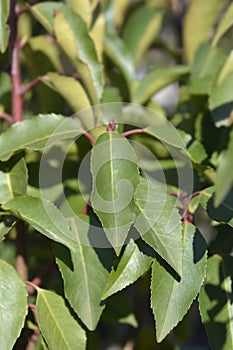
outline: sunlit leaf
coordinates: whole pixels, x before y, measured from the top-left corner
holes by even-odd
[[[0,342],[2,350],[7,350],[12,349],[16,341],[19,336],[24,324],[27,311],[27,297],[26,286],[18,275],[13,267],[6,262],[0,259]]]
[[[105,18],[103,14],[100,14],[96,20],[90,31],[90,35],[95,45],[96,50],[99,61],[102,62],[104,46],[105,28],[106,27]]]
[[[92,11],[91,10],[91,5],[90,0],[66,0],[66,3],[78,14],[82,17],[87,24],[88,28],[90,26],[91,20]]]
[[[161,262],[155,260],[152,266],[151,297],[151,306],[155,315],[156,327],[156,337],[158,342],[161,342],[172,329],[181,321],[199,292],[205,277],[207,255],[206,254],[206,244],[202,236],[192,224],[184,223],[183,228],[183,239],[184,249],[182,263],[183,261],[181,280],[177,280],[177,278],[171,270]]]
[[[139,175],[136,156],[133,149],[128,140],[120,135],[113,132],[108,132],[99,136],[93,148],[91,156],[91,169],[93,180],[93,188],[91,198],[92,206],[99,218],[106,233],[108,239],[111,243],[117,253],[119,253],[128,233],[129,229],[135,218],[135,210],[133,199],[134,192],[139,179]]]
[[[215,46],[216,46],[223,35],[230,29],[233,24],[233,4],[231,4],[227,9],[218,26],[215,33],[214,37],[212,41],[212,45]]]
[[[0,0],[0,52],[2,52],[3,53],[6,49],[8,44],[9,32],[9,28],[7,24],[8,17],[9,15],[10,5],[10,1],[8,0]]]
[[[53,34],[53,26],[54,14],[58,11],[62,10],[63,9],[65,5],[62,3],[57,2],[53,1],[48,1],[44,2],[41,2],[35,5],[30,7],[30,10],[32,14],[44,27],[50,34]]]
[[[117,268],[113,267],[102,295],[102,299],[105,299],[124,288],[133,283],[146,272],[149,268],[152,261],[152,258],[143,253],[139,248],[135,242],[131,239],[127,245],[123,253],[117,266]]]
[[[85,350],[86,346],[86,337],[85,332],[71,314],[65,303],[64,299],[60,296],[53,292],[38,288],[38,294],[36,304],[36,308],[39,326],[43,336],[45,339],[49,349],[64,350],[69,350],[74,349],[81,350]]]

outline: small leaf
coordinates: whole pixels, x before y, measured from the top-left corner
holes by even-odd
[[[133,223],[135,216],[133,197],[136,186],[139,180],[139,174],[136,156],[132,147],[127,139],[118,134],[112,132],[108,132],[99,136],[92,150],[91,159],[91,171],[93,179],[93,188],[91,196],[92,207],[99,218],[106,233],[108,239],[114,248],[118,255],[123,245],[131,225]]]
[[[151,297],[151,307],[152,307],[156,322],[156,337],[158,342],[161,342],[166,336],[184,317],[198,293],[205,278],[206,262],[207,257],[206,252],[206,243],[201,235],[192,224],[184,223],[183,228],[183,241],[184,245],[183,260],[183,268],[180,282],[179,282],[171,271],[156,260],[155,260],[152,266]]]
[[[15,197],[25,195],[27,190],[27,170],[25,162],[22,158],[18,160],[16,157],[5,163],[0,163],[0,203],[6,202]]]
[[[3,238],[12,228],[16,222],[16,220],[9,220],[9,222],[6,218],[5,220],[0,222],[0,242],[1,242]]]
[[[232,272],[233,258],[230,256],[221,257],[216,254],[208,259],[206,279],[201,289],[199,299],[199,305],[202,321],[204,323],[212,350],[227,350],[233,348],[233,334],[232,330],[233,326],[233,312],[232,297],[233,299],[232,280],[233,276]]]
[[[70,8],[65,7],[55,16],[54,23],[54,31],[59,44],[69,58],[71,62],[77,70],[93,103],[98,103],[101,98],[103,91],[103,69],[102,65],[98,60],[96,50],[92,39],[89,34],[87,26],[82,18]]]
[[[5,203],[2,207],[6,210],[10,210],[12,214],[28,223],[38,231],[49,238],[66,246],[72,250],[73,246],[72,234],[70,230],[69,226],[62,214],[53,203],[47,200],[43,200],[43,201],[39,198],[28,196],[20,196],[22,197],[17,197]]]
[[[16,341],[19,336],[24,324],[27,311],[27,297],[26,286],[18,275],[13,267],[4,261],[0,259],[0,338],[1,350],[7,350],[12,349]]]
[[[50,1],[47,1],[42,3],[42,2],[30,7],[30,10],[32,14],[41,25],[51,34],[53,34],[53,29],[54,13],[57,11],[61,10],[66,6],[62,3]]]
[[[60,296],[53,292],[45,290],[38,288],[38,294],[36,304],[36,308],[39,326],[41,330],[42,334],[45,339],[49,349],[64,350],[71,350],[75,349],[80,350],[85,350],[86,346],[86,337],[85,332],[78,323],[73,317],[70,313],[68,308],[66,307],[64,299]]]
[[[0,51],[1,53],[5,52],[6,49],[8,44],[9,32],[9,28],[7,24],[8,16],[9,16],[10,4],[9,0],[0,0],[0,42]]]
[[[86,217],[70,218],[70,222],[74,240],[75,240],[73,247],[74,249],[69,257],[69,252],[62,247],[55,245],[54,247],[56,255],[56,259],[64,281],[65,295],[73,309],[78,315],[84,324],[91,330],[95,329],[104,308],[104,305],[100,305],[102,292],[106,283],[109,273],[103,265],[94,247],[91,246],[90,242],[84,243],[84,239],[88,241],[88,233],[90,225]]]
[[[149,47],[151,43],[156,37],[160,31],[164,14],[163,10],[154,7],[146,6],[141,6],[134,11],[127,21],[123,32],[123,38],[132,55],[134,59],[135,64],[139,63],[143,55]]]
[[[214,201],[215,206],[217,206],[222,202],[229,192],[232,187],[233,181],[233,164],[232,160],[233,148],[233,129],[230,134],[230,139],[226,150],[221,154],[220,159],[219,165],[217,169],[216,181],[215,185],[216,191]]]
[[[49,87],[60,94],[69,104],[73,111],[75,112],[79,111],[83,109],[90,108],[90,102],[84,89],[78,80],[72,77],[70,77],[56,73],[48,73],[40,79]]]
[[[149,100],[153,95],[164,87],[183,78],[188,75],[190,71],[189,67],[180,65],[181,66],[177,66],[165,67],[156,68],[148,72],[146,76],[138,83],[137,87],[134,92],[133,97],[133,103],[143,104]]]
[[[182,254],[183,248],[182,243],[181,220],[175,207],[175,198],[167,195],[163,185],[154,181],[151,181],[141,178],[135,194],[135,201],[139,213],[136,219],[135,224],[136,229],[140,232],[142,239],[148,244],[180,275],[182,270]]]
[[[78,123],[72,118],[66,118],[62,116],[53,114],[46,115],[41,115],[28,120],[23,121],[15,124],[10,127],[4,132],[0,136],[0,161],[6,161],[16,152],[23,149],[42,150],[46,145],[50,138],[51,138],[53,142],[71,137],[72,138],[81,134],[82,130]],[[51,142],[51,147],[53,144]]]
[[[233,24],[233,4],[231,4],[227,9],[220,22],[215,33],[214,37],[212,41],[212,45],[215,46],[216,46],[223,35],[230,29]]]
[[[149,268],[152,261],[152,258],[140,251],[136,243],[131,239],[129,243],[127,244],[122,256],[118,264],[116,269],[113,267],[104,290],[102,295],[102,299],[105,299],[123,289],[129,285],[133,283],[146,272]]]
[[[224,8],[228,0],[221,0],[223,1],[215,0],[204,1],[200,0],[192,0],[189,5],[188,9],[186,12],[184,24],[183,35],[185,50],[187,60],[190,64],[194,61],[194,56],[200,44],[206,41],[208,37],[210,31],[221,12]]]

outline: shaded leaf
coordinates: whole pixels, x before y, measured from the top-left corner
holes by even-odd
[[[22,197],[17,197],[5,203],[2,207],[6,210],[10,210],[12,214],[28,223],[32,226],[38,231],[49,238],[66,246],[72,250],[73,248],[73,241],[71,236],[72,234],[70,230],[69,226],[67,222],[62,214],[53,203],[47,200],[43,200],[43,201],[39,198],[28,196],[20,196]]]
[[[164,87],[174,82],[179,80],[188,75],[190,71],[189,67],[185,66],[177,65],[178,66],[164,67],[156,68],[148,72],[146,76],[139,82],[133,94],[133,102],[140,104],[144,104],[146,102],[157,92]]]
[[[205,278],[206,264],[207,255],[206,254],[206,243],[201,235],[192,224],[184,223],[183,228],[183,244],[184,244],[182,273],[180,282],[178,281],[172,272],[166,267],[156,260],[154,262],[152,266],[151,295],[151,307],[152,307],[156,322],[156,337],[158,342],[161,342],[166,336],[184,317],[198,293]]]
[[[218,26],[215,33],[214,37],[212,41],[212,45],[215,46],[216,46],[221,38],[230,28],[233,24],[233,4],[231,4],[227,9]]]
[[[10,220],[8,221],[7,219],[1,222],[0,223],[0,242],[1,242],[3,238],[12,228],[15,225],[16,221],[14,220]]]
[[[45,339],[49,349],[64,350],[71,350],[75,349],[80,350],[84,350],[86,347],[86,337],[85,332],[78,323],[73,317],[70,313],[68,308],[66,307],[64,299],[60,296],[53,292],[45,290],[38,288],[38,294],[36,302],[36,308],[39,326],[41,330],[42,334]]]
[[[233,129],[230,134],[230,139],[226,150],[221,153],[219,165],[217,169],[215,188],[216,189],[214,202],[217,207],[224,199],[227,195],[231,189],[233,184],[233,164],[232,160],[233,148]]]
[[[12,349],[16,341],[19,336],[24,324],[27,311],[27,297],[26,286],[18,275],[14,268],[6,262],[0,259],[0,342],[2,350],[7,350]]]
[[[212,349],[215,350],[227,350],[233,348],[233,334],[232,330],[233,326],[233,312],[232,297],[233,299],[232,282],[233,277],[232,270],[233,259],[230,255],[223,258],[217,255],[214,255],[208,259],[207,268],[207,273],[205,281],[201,289],[199,299],[199,305],[202,321],[204,324],[207,331],[209,341]]]
[[[0,52],[3,53],[6,49],[8,44],[9,32],[9,28],[7,24],[8,16],[9,16],[10,4],[9,0],[0,0],[0,42]]]
[[[58,93],[67,101],[74,112],[76,112],[83,109],[90,108],[90,102],[84,89],[78,80],[72,77],[70,77],[56,73],[48,73],[43,77],[41,79],[45,84]]]
[[[209,94],[212,83],[215,77],[223,63],[226,57],[224,53],[218,49],[212,47],[207,43],[203,43],[199,48],[196,53],[191,76],[191,81],[189,87],[189,91],[191,94],[200,95],[204,94],[205,95]]]
[[[139,180],[139,174],[136,156],[132,147],[127,139],[118,134],[112,132],[108,132],[99,136],[92,150],[91,159],[91,171],[93,179],[93,188],[91,196],[91,201],[93,209],[98,216],[106,233],[108,239],[114,248],[117,254],[119,254],[121,247],[124,243],[130,227],[134,220],[135,216],[133,197],[136,186]]]
[[[140,233],[143,240],[148,244],[180,275],[182,270],[182,254],[183,248],[182,244],[181,221],[180,217],[175,206],[175,198],[167,195],[166,194],[164,186],[158,182],[148,180],[141,178],[135,193],[135,202],[139,212],[135,222],[135,227]]]
[[[133,63],[132,54],[123,40],[119,37],[116,34],[107,32],[105,37],[105,41],[104,50],[106,54],[112,61],[121,72],[127,84],[127,88],[131,94],[131,88],[132,82],[134,75],[134,68]]]
[[[143,253],[138,247],[136,243],[131,239],[129,243],[127,244],[125,249],[121,257],[116,269],[113,267],[104,290],[102,295],[102,299],[105,299],[123,289],[129,285],[133,283],[146,272],[149,268],[152,261],[152,258]]]
[[[164,11],[160,9],[148,6],[141,6],[136,9],[128,19],[124,27],[123,34],[123,38],[133,57],[135,64],[139,63],[143,55],[160,31],[164,14]]]
[[[70,222],[74,241],[73,247],[74,249],[69,257],[69,252],[63,248],[55,245],[54,247],[56,255],[56,259],[64,281],[64,285],[65,295],[73,309],[78,315],[84,324],[91,330],[95,330],[101,314],[105,306],[100,304],[101,299],[101,295],[107,280],[109,274],[100,259],[95,249],[88,240],[88,236],[89,226],[88,217],[70,218]],[[84,239],[88,242],[84,243]],[[106,249],[102,249],[106,252]]]
[[[55,16],[54,23],[54,31],[59,44],[69,58],[72,63],[77,70],[82,80],[85,87],[88,92],[93,103],[98,103],[101,98],[103,90],[103,72],[102,65],[98,60],[96,50],[92,39],[89,34],[87,26],[82,18],[70,8],[65,7]]]
[[[25,195],[27,190],[27,170],[25,162],[23,158],[19,159],[13,159],[12,159],[6,163],[0,163],[0,203],[6,202],[15,197]]]
[[[200,0],[192,0],[190,3],[186,12],[184,23],[183,36],[186,57],[188,62],[192,63],[196,52],[201,43],[205,42],[208,38],[209,33],[211,29],[224,7],[228,1],[226,0],[219,1],[217,0],[211,0],[207,2]]]
[[[50,138],[51,140],[51,147],[55,141],[68,138],[77,136],[82,133],[81,129],[78,123],[74,119],[70,118],[66,118],[62,116],[53,114],[46,115],[40,115],[31,119],[20,122],[13,125],[0,135],[0,161],[6,161],[16,152],[23,149],[42,150],[46,145]]]

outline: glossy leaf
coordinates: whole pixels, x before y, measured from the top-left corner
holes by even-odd
[[[133,60],[132,54],[127,46],[123,40],[115,34],[107,32],[105,38],[105,43],[104,48],[105,52],[107,55],[114,63],[121,72],[127,84],[128,89],[131,93],[131,86],[134,75],[134,71]]]
[[[108,239],[114,248],[118,255],[122,245],[123,245],[131,225],[133,223],[135,216],[133,197],[136,186],[139,180],[139,174],[136,156],[132,147],[127,139],[118,134],[112,132],[108,132],[99,136],[93,148],[91,156],[91,169],[93,180],[93,188],[91,196],[91,201],[93,209],[98,216],[106,233]]]
[[[10,3],[9,0],[0,0],[0,42],[0,51],[1,53],[5,52],[6,49],[8,44],[9,32],[9,28],[7,24],[7,19],[8,21]]]
[[[233,51],[231,51],[225,63],[214,80],[211,87],[210,94],[209,103],[209,107],[212,112],[212,116],[217,126],[230,126],[232,122],[231,119],[231,115],[233,107],[233,100],[232,96],[231,91],[233,87]]]
[[[135,64],[139,63],[143,55],[160,31],[163,19],[164,11],[160,9],[148,6],[141,6],[135,10],[129,18],[124,27],[123,38],[129,50],[132,54]]]
[[[0,259],[0,342],[2,350],[7,350],[12,349],[24,325],[25,319],[27,312],[27,297],[26,286],[18,275],[13,267],[6,262]]]
[[[127,244],[122,256],[118,264],[116,269],[113,267],[104,290],[102,295],[102,299],[105,299],[123,289],[129,285],[133,283],[146,272],[149,268],[152,261],[152,258],[143,253],[139,248],[135,242],[131,239],[129,243]]]
[[[56,73],[46,73],[48,74],[40,79],[49,87],[58,93],[67,101],[74,112],[76,112],[83,109],[90,108],[90,102],[84,89],[78,80],[72,77],[70,77]]]
[[[232,297],[233,299],[232,280],[233,276],[232,269],[233,260],[231,256],[222,257],[215,255],[208,259],[206,279],[201,289],[199,299],[199,305],[202,321],[204,323],[212,350],[227,350],[233,348],[233,334],[232,330],[233,326],[233,312]]]
[[[200,0],[192,0],[189,5],[188,9],[186,12],[184,24],[183,35],[185,50],[186,57],[188,62],[192,63],[196,52],[201,43],[205,42],[208,38],[209,33],[214,24],[227,2],[227,0],[217,1],[219,0],[211,0],[207,2]]]
[[[230,135],[230,139],[226,150],[221,154],[219,165],[217,169],[216,181],[215,186],[216,190],[215,197],[215,205],[218,206],[223,200],[229,192],[232,187],[233,183],[233,164],[232,160],[233,148],[233,131],[231,131]]]
[[[177,65],[178,66],[164,67],[156,68],[148,72],[146,76],[139,82],[137,87],[134,92],[133,97],[133,102],[140,104],[144,104],[146,102],[157,92],[164,87],[170,84],[183,78],[188,75],[190,71],[189,67],[185,66]]]
[[[17,197],[9,201],[4,204],[3,208],[12,212],[12,214],[28,223],[32,226],[38,231],[49,238],[66,246],[72,250],[73,248],[73,241],[71,237],[71,232],[68,224],[62,214],[53,203],[47,200],[43,200],[43,201],[39,198],[28,196],[20,196],[22,197]]]
[[[204,94],[205,95],[209,94],[211,87],[213,81],[220,68],[224,62],[226,56],[223,52],[216,48],[211,47],[209,43],[205,43],[200,46],[196,53],[191,76],[191,81],[189,87],[189,91],[191,94],[200,95]]]
[[[62,3],[61,3],[53,1],[47,1],[42,3],[42,2],[30,7],[30,10],[32,14],[36,19],[37,21],[41,23],[47,31],[51,34],[53,34],[53,29],[54,13],[63,9],[66,6]]]
[[[94,247],[93,248],[88,240],[89,223],[86,217],[81,218],[71,218],[70,221],[74,241],[73,250],[70,256],[68,251],[61,247],[55,246],[56,259],[64,281],[64,285],[65,295],[74,310],[88,329],[93,330],[96,328],[98,322],[105,305],[100,305],[101,299],[101,295],[108,278],[109,273],[101,261]],[[88,241],[85,245],[84,239]],[[106,249],[102,250],[106,253]]]
[[[103,76],[102,65],[98,60],[96,50],[92,39],[89,34],[87,26],[82,18],[70,8],[65,7],[55,16],[54,23],[54,31],[59,44],[69,58],[72,63],[77,70],[85,87],[88,92],[93,103],[98,103],[101,98],[103,91]]]
[[[13,125],[0,135],[0,161],[6,161],[16,152],[23,149],[40,150],[44,148],[49,140],[52,140],[51,146],[56,141],[60,139],[64,139],[77,136],[82,133],[81,129],[78,123],[73,119],[69,118],[69,119],[59,115],[51,114],[46,115],[41,115],[33,118]]]
[[[226,32],[232,27],[233,23],[233,4],[231,4],[227,9],[218,26],[215,33],[214,37],[212,41],[212,45],[215,46],[217,45],[219,41]]]
[[[0,163],[0,203],[4,203],[15,197],[25,195],[27,190],[27,170],[25,162],[22,158],[18,160],[14,159],[5,163]]]
[[[199,292],[200,289],[205,277],[206,265],[206,245],[204,239],[192,224],[184,223],[183,228],[183,241],[184,247],[182,264],[183,263],[181,279],[179,282],[172,272],[167,267],[162,265],[159,261],[155,260],[152,266],[151,295],[151,307],[152,307],[156,322],[156,337],[158,342],[161,342],[172,329],[181,321]]]
[[[42,334],[45,339],[49,349],[64,350],[73,350],[71,349],[84,350],[86,347],[86,337],[85,332],[71,314],[65,303],[64,299],[60,296],[53,292],[45,290],[39,288],[36,303],[36,307],[38,322]]]
[[[140,233],[143,240],[148,244],[180,275],[182,271],[182,254],[183,248],[182,243],[181,220],[175,207],[175,200],[172,196],[167,196],[165,190],[164,186],[159,183],[141,178],[135,194],[135,202],[138,209],[138,215],[135,222],[135,227]]]

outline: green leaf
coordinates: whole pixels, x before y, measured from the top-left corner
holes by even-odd
[[[60,11],[66,6],[62,3],[50,1],[46,1],[46,2],[36,4],[36,5],[30,7],[30,10],[32,14],[41,25],[51,34],[53,34],[53,27],[54,15],[56,11]]]
[[[9,34],[9,28],[7,24],[8,16],[9,16],[10,4],[9,0],[0,0],[0,51],[1,53],[5,52],[6,49],[8,44]]]
[[[22,197],[17,197],[5,203],[2,207],[6,210],[10,210],[12,214],[28,223],[38,231],[47,237],[66,246],[72,250],[73,250],[73,246],[72,233],[67,222],[62,214],[53,203],[47,200],[43,200],[43,201],[39,198],[28,196],[20,196]]]
[[[135,64],[139,63],[143,55],[149,47],[160,31],[164,14],[164,11],[160,9],[148,6],[139,6],[132,14],[127,21],[123,32],[123,38],[132,55],[134,59]]]
[[[104,290],[102,295],[102,299],[105,299],[123,289],[129,285],[133,283],[146,272],[149,268],[152,261],[152,258],[143,253],[138,247],[136,243],[131,239],[129,243],[127,244],[122,256],[118,264],[116,269],[113,267]]]
[[[56,259],[64,281],[64,285],[65,295],[74,310],[85,325],[91,330],[95,329],[105,306],[100,304],[101,300],[101,296],[108,277],[109,273],[104,266],[96,252],[95,248],[91,246],[90,242],[84,243],[84,239],[88,241],[88,237],[89,225],[88,218],[84,217],[79,218],[75,217],[70,219],[71,228],[73,233],[73,238],[75,242],[73,246],[74,249],[69,257],[69,252],[62,247],[54,246],[56,255]],[[106,252],[106,249],[102,249]]]
[[[16,152],[23,149],[42,150],[46,145],[49,140],[52,140],[51,145],[56,141],[62,139],[70,138],[77,136],[82,133],[82,130],[78,123],[74,119],[70,118],[66,118],[62,116],[53,114],[46,115],[40,115],[31,119],[20,122],[13,125],[0,135],[0,161],[6,161]]]
[[[213,121],[214,119],[216,126],[228,126],[232,124],[232,116],[231,116],[233,108],[233,98],[231,93],[233,86],[233,52],[232,50],[218,74],[215,78],[211,86],[209,101],[209,107],[212,112]]]
[[[88,28],[90,26],[91,20],[92,15],[91,6],[90,0],[66,0],[66,2],[76,13],[80,15],[87,24]]]
[[[139,82],[134,92],[133,97],[133,103],[143,104],[149,100],[154,94],[164,87],[183,78],[188,75],[190,71],[189,67],[183,65],[178,66],[164,67],[156,68],[148,72],[146,76]]]
[[[177,280],[175,275],[168,268],[161,263],[155,260],[152,266],[151,297],[151,307],[152,307],[156,322],[156,337],[158,342],[161,342],[166,336],[184,317],[198,293],[205,278],[206,264],[207,255],[206,254],[206,243],[201,235],[192,224],[184,223],[183,228],[183,242],[184,246],[183,257],[183,264],[181,280]]]
[[[186,57],[188,62],[192,63],[194,59],[194,56],[200,44],[204,42],[208,39],[209,33],[215,22],[228,1],[229,0],[221,0],[223,1],[215,0],[204,1],[200,0],[192,0],[189,5],[188,9],[186,12],[184,23],[183,37]]]
[[[113,33],[107,32],[105,37],[104,50],[106,54],[112,61],[121,72],[127,84],[127,87],[131,95],[131,89],[132,83],[134,76],[134,67],[133,63],[132,54],[127,46],[123,40],[115,34]]]
[[[93,103],[98,103],[101,98],[103,90],[103,69],[102,65],[98,60],[98,59],[94,43],[89,34],[87,26],[82,18],[70,8],[64,7],[61,12],[57,13],[54,20],[54,31],[59,44],[66,54],[78,72],[86,89],[88,92]]]
[[[117,28],[120,28],[125,18],[125,14],[129,5],[130,5],[130,0],[114,0],[113,3],[114,21]]]
[[[18,275],[13,267],[4,261],[0,259],[0,338],[1,350],[7,350],[12,349],[16,341],[19,336],[24,324],[25,319],[27,312],[27,297],[26,286]]]
[[[124,243],[130,227],[134,220],[135,216],[133,197],[136,186],[139,180],[139,174],[136,156],[132,147],[127,139],[118,134],[112,132],[108,132],[99,136],[92,150],[91,159],[91,171],[93,179],[93,188],[91,196],[92,207],[99,218],[106,233],[108,239],[118,255],[120,253],[121,247]]]
[[[16,221],[14,220],[9,220],[5,219],[4,221],[0,222],[0,242],[1,242],[3,238],[12,228],[15,225]]]
[[[221,154],[220,159],[219,165],[217,169],[216,181],[215,186],[216,189],[214,202],[216,207],[217,206],[222,202],[229,192],[232,187],[233,183],[233,164],[232,160],[233,148],[233,129],[230,134],[230,139],[226,150]]]
[[[6,202],[15,197],[25,195],[27,190],[27,170],[25,162],[22,158],[18,160],[17,158],[12,158],[11,160],[5,163],[0,163],[0,203]]]
[[[231,4],[227,9],[220,22],[216,30],[214,37],[212,41],[212,45],[215,46],[216,46],[223,35],[230,29],[233,24],[233,4]]]
[[[233,259],[230,255],[223,258],[217,255],[214,255],[208,259],[206,279],[201,289],[199,299],[199,305],[202,321],[205,325],[212,350],[227,350],[233,348],[233,310],[232,299],[233,298],[232,281],[233,277],[232,270]]]
[[[196,53],[191,76],[191,81],[189,87],[189,93],[197,95],[207,95],[210,91],[212,83],[215,77],[223,63],[226,57],[224,53],[218,49],[212,47],[207,43],[203,43],[199,48]]]
[[[95,47],[99,61],[102,62],[103,57],[104,43],[105,32],[106,22],[105,18],[103,14],[100,14],[96,20],[90,31],[90,35],[95,45]]]
[[[91,107],[90,102],[84,89],[78,80],[72,77],[70,77],[56,73],[48,73],[43,77],[41,78],[42,82],[52,89],[57,92],[67,101],[74,112]]]
[[[136,219],[135,224],[136,229],[140,232],[142,239],[148,244],[180,275],[182,270],[182,254],[183,248],[182,244],[181,221],[180,217],[175,206],[175,198],[166,194],[164,186],[157,182],[141,178],[135,194],[135,202],[138,208],[139,213]]]
[[[36,308],[39,326],[41,330],[42,334],[45,339],[49,349],[64,350],[71,350],[75,349],[80,350],[85,350],[86,346],[86,337],[85,332],[78,323],[73,317],[70,313],[68,308],[66,307],[64,299],[60,296],[53,292],[45,290],[38,288],[38,294],[36,302]]]

